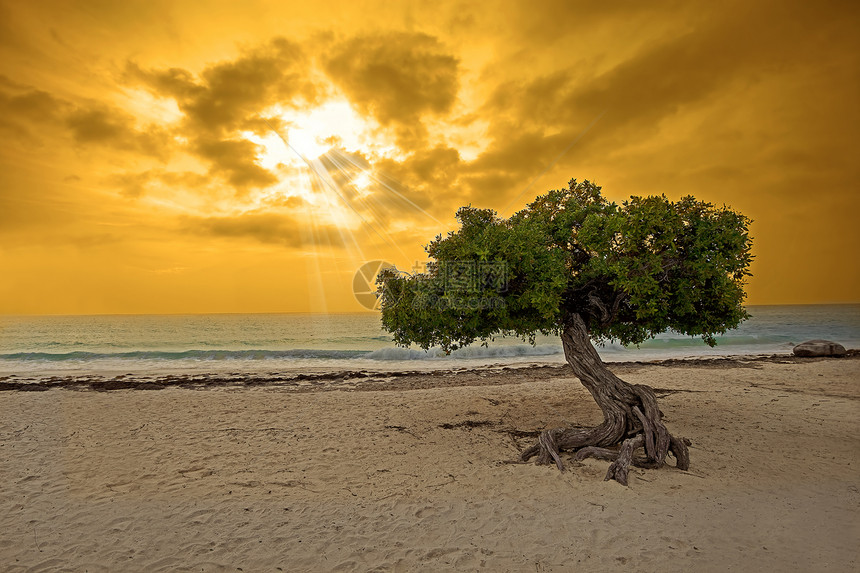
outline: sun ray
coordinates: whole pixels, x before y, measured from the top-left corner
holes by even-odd
[[[289,141],[278,132],[268,121],[264,120],[282,141],[284,145],[288,147],[302,159],[315,180],[319,182],[321,188],[334,194],[341,202],[345,206],[356,215],[361,222],[384,242],[393,247],[402,254],[404,258],[408,258],[397,243],[386,233],[384,229],[380,229],[378,222],[369,221],[360,213],[339,188],[328,169],[319,158],[308,158],[291,145]],[[335,218],[335,227],[341,235],[344,245],[352,245],[363,260],[364,256],[353,234],[351,225],[345,224],[342,213],[338,210],[331,210]],[[348,234],[349,240],[345,237],[344,232]]]
[[[413,208],[426,216],[436,223],[442,226],[442,223],[431,214],[413,202],[384,181],[370,170],[363,170],[362,174],[368,176],[366,177],[394,194]],[[333,151],[346,161],[361,169],[350,157],[336,150]]]

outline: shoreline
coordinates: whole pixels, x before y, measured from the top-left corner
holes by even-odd
[[[60,389],[81,391],[146,390],[161,390],[174,387],[198,390],[225,387],[277,387],[298,392],[313,392],[342,390],[357,391],[410,389],[452,386],[501,385],[513,383],[526,383],[524,373],[546,377],[572,377],[567,364],[534,362],[514,364],[497,363],[493,364],[436,369],[419,369],[397,370],[307,368],[318,372],[288,371],[169,373],[151,375],[131,374],[110,375],[97,373],[32,375],[14,374],[0,376],[0,392],[9,391],[33,392]],[[850,349],[844,357],[798,357],[791,354],[743,355],[725,355],[633,361],[606,362],[607,367],[616,374],[651,366],[670,368],[715,368],[722,369],[753,366],[762,363],[800,364],[823,360],[860,360],[860,349]]]

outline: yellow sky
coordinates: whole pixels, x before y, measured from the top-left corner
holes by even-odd
[[[490,207],[507,216],[540,193],[576,178],[596,181],[614,201],[641,194],[687,195],[730,206],[753,218],[756,260],[748,290],[750,304],[860,302],[860,160],[860,44],[856,38],[860,5],[849,1],[625,2],[562,1],[478,2],[82,1],[0,2],[0,313],[342,312],[363,310],[352,296],[353,274],[366,261],[384,259],[406,269],[425,259],[422,244],[454,226],[453,213],[461,204]]]

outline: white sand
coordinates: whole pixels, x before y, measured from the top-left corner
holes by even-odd
[[[625,380],[678,391],[660,399],[670,432],[692,439],[690,471],[632,469],[629,488],[603,480],[608,463],[589,459],[561,474],[553,468],[503,462],[517,458],[518,447],[505,429],[536,430],[569,422],[598,423],[601,414],[575,378],[534,378],[526,371],[505,374],[500,385],[385,391],[290,392],[283,388],[12,392],[0,392],[0,570],[5,571],[602,571],[858,571],[860,561],[860,359],[842,359],[793,364],[758,363],[751,367],[645,367],[623,371]],[[468,420],[490,424],[441,429]]]

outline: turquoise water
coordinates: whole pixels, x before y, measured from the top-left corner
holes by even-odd
[[[302,314],[206,315],[27,316],[0,316],[0,374],[55,372],[127,372],[175,370],[214,371],[265,371],[324,368],[411,369],[563,361],[561,345],[555,337],[539,337],[535,347],[518,339],[500,338],[485,347],[474,345],[447,355],[435,348],[428,351],[394,347],[390,335],[381,329],[378,315],[367,313],[334,315]],[[753,317],[736,329],[718,338],[718,346],[712,350],[698,339],[667,332],[637,348],[610,344],[598,349],[605,361],[622,361],[726,355],[789,353],[794,344],[816,338],[835,340],[848,348],[860,348],[860,305],[824,305],[820,306],[755,306],[748,309]]]

